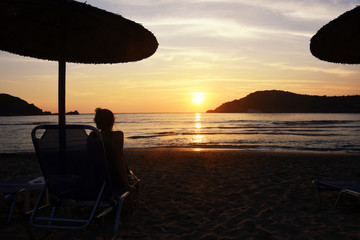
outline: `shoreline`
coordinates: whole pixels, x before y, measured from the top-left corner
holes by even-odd
[[[352,196],[345,196],[336,210],[331,208],[337,196],[336,192],[321,194],[323,202],[320,209],[317,209],[317,201],[312,183],[312,179],[333,179],[353,181],[360,181],[359,155],[347,154],[261,151],[257,150],[231,150],[208,149],[197,151],[190,149],[158,149],[126,149],[125,153],[129,167],[143,182],[145,187],[142,193],[140,205],[132,215],[122,218],[118,239],[269,239],[279,240],[296,239],[318,239],[322,240],[353,239],[360,238],[360,230],[357,225],[360,220],[360,199]],[[27,159],[30,155],[7,156],[0,154],[1,173],[9,176],[29,174],[39,170],[35,154]],[[98,239],[101,235],[97,225],[92,225],[82,231],[55,230],[45,239]],[[19,212],[12,223],[0,227],[0,236],[4,239],[28,239]],[[34,228],[35,233],[42,232]]]
[[[360,152],[355,152],[337,151],[333,150],[333,151],[326,150],[320,151],[322,150],[306,150],[280,149],[276,149],[244,148],[232,147],[226,146],[228,147],[220,146],[202,146],[198,147],[194,146],[159,146],[161,147],[138,148],[124,148],[124,151],[150,150],[158,150],[181,151],[246,151],[261,152],[268,153],[266,152],[289,153],[294,153],[317,154],[325,154],[356,155],[360,156]],[[23,155],[36,155],[35,149],[34,151],[18,152],[0,152],[0,156]]]

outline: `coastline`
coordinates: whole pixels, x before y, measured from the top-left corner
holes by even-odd
[[[360,220],[360,199],[346,195],[336,210],[331,208],[336,198],[335,193],[326,193],[322,195],[323,202],[319,210],[311,180],[316,179],[335,179],[360,181],[359,154],[333,153],[290,152],[228,149],[203,149],[196,151],[189,149],[157,148],[155,149],[126,149],[126,157],[129,167],[145,184],[140,205],[134,214],[123,218],[121,222],[118,239],[285,239],[353,239],[360,238],[360,230],[357,224]],[[39,170],[35,154],[0,154],[1,177],[35,173]],[[102,235],[95,224],[82,231],[54,231],[45,239],[97,239]],[[28,239],[25,230],[21,229],[21,215],[17,214],[13,222],[0,228],[1,239]]]

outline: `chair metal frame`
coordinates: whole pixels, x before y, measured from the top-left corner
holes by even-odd
[[[360,197],[360,183],[354,182],[343,181],[329,180],[313,180],[312,182],[315,188],[315,192],[318,200],[318,207],[320,207],[321,203],[320,192],[325,190],[330,191],[339,191],[338,195],[335,202],[333,206],[333,209],[337,207],[344,194],[348,194]]]
[[[33,175],[29,176],[22,176],[0,182],[0,190],[2,190],[1,199],[10,202],[10,206],[8,216],[7,218],[7,222],[11,222],[17,201],[19,196],[23,193],[24,193],[24,212],[25,210],[26,212],[28,203],[27,204],[28,199],[27,196],[29,193],[28,188],[27,190],[26,185],[28,182],[41,176],[42,175]]]
[[[41,129],[45,130],[52,129],[63,131],[63,134],[59,133],[59,138],[64,137],[64,131],[66,139],[66,129],[81,129],[85,131],[88,130],[95,134],[96,138],[100,141],[102,154],[104,154],[104,160],[105,158],[105,153],[100,132],[94,127],[87,125],[67,125],[63,126],[55,125],[41,125],[34,128],[31,134],[36,152],[37,152],[40,164],[46,183],[37,200],[33,211],[31,211],[30,222],[31,225],[36,227],[60,229],[82,229],[88,226],[90,223],[95,222],[102,226],[103,238],[106,239],[106,234],[104,222],[104,217],[109,213],[116,209],[116,214],[112,238],[110,239],[115,239],[118,232],[122,206],[124,200],[129,196],[130,192],[124,188],[120,189],[116,189],[112,188],[108,171],[104,174],[107,178],[103,182],[96,198],[83,201],[76,199],[75,203],[72,198],[66,199],[62,199],[50,200],[50,203],[41,207],[41,203],[47,188],[50,195],[54,194],[49,186],[48,177],[46,172],[40,159],[41,157],[36,132]],[[76,206],[89,207],[91,211],[90,215],[85,218],[78,218],[56,217],[57,208],[64,206]],[[48,207],[52,208],[48,217],[39,216],[39,212]],[[137,206],[140,198],[140,181],[133,185],[138,185],[138,191]],[[104,189],[111,190],[111,201],[107,200],[104,200],[104,198],[108,199],[109,191],[107,193]],[[107,170],[108,170],[106,161],[103,162]],[[59,139],[59,144],[61,145],[60,141],[64,140]],[[64,150],[59,151],[66,151],[66,145]]]

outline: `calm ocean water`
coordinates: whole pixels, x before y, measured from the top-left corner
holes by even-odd
[[[125,134],[125,148],[181,147],[202,148],[229,148],[286,151],[290,150],[301,151],[341,152],[360,153],[360,114],[228,114],[186,113],[152,114],[116,114],[115,130],[122,130]],[[0,153],[34,152],[30,135],[32,129],[38,124],[57,124],[57,116],[23,116],[21,117],[0,117]],[[93,122],[93,114],[82,114],[78,115],[67,116],[67,124],[86,124],[95,126]]]

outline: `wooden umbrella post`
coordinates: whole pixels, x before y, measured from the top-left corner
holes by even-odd
[[[66,103],[66,63],[64,60],[60,60],[59,63],[59,76],[58,74],[59,79],[58,84],[59,84],[58,89],[58,114],[59,125],[63,125],[63,127],[66,123],[66,111],[65,107]]]
[[[59,142],[60,158],[64,158],[65,154],[66,144],[66,133],[65,129],[66,121],[66,111],[65,107],[66,99],[66,62],[63,60],[59,60],[59,77],[58,82],[59,86],[58,87],[58,113],[59,127],[60,125],[59,132]]]

